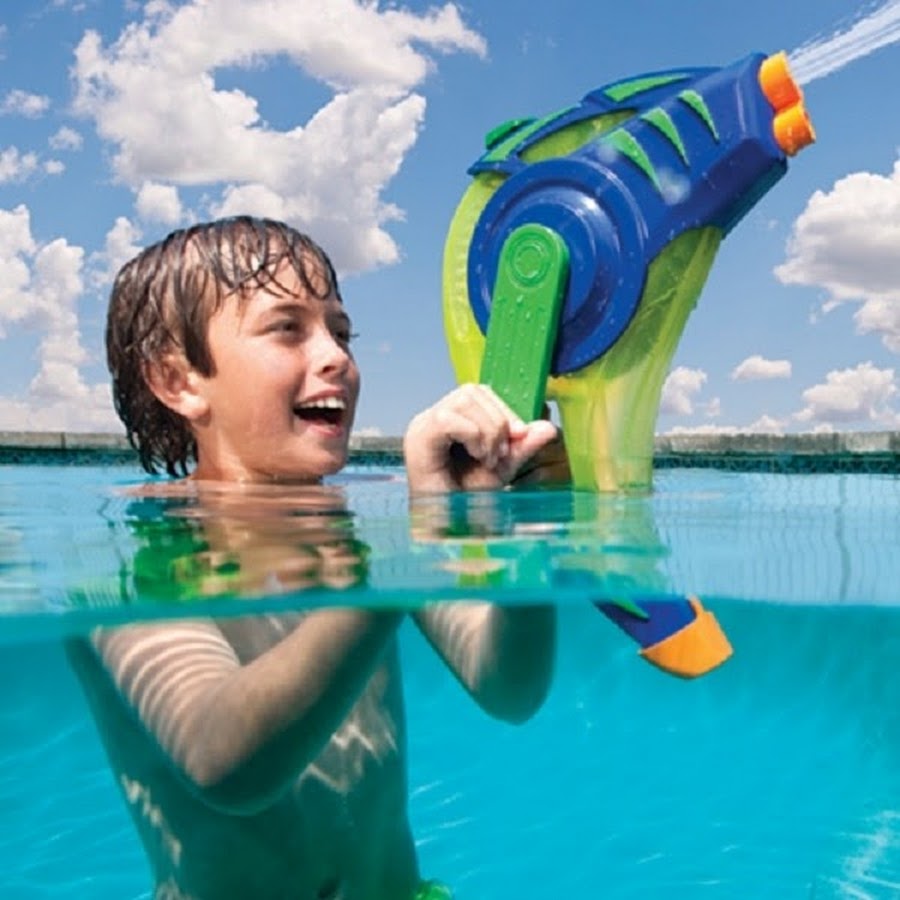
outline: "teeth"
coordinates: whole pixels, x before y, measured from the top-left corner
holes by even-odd
[[[300,405],[299,409],[330,409],[343,410],[347,407],[343,399],[335,397],[329,397],[307,403]]]

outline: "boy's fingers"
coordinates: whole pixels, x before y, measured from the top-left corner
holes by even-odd
[[[479,397],[482,404],[487,408],[491,410],[496,420],[501,421],[513,428],[519,428],[524,425],[523,421],[493,389],[487,385],[479,385]]]
[[[511,479],[517,473],[518,469],[548,444],[556,438],[557,430],[554,424],[546,420],[537,420],[526,425],[523,436],[511,444],[509,453],[504,462],[504,472],[506,479]]]
[[[508,454],[511,434],[516,426],[521,426],[521,422],[496,395],[491,389],[483,385],[465,385],[452,392],[445,400],[445,409],[453,412],[455,421],[457,416],[471,424],[479,433],[480,445],[473,440],[471,444],[460,434],[453,433],[452,439],[464,444],[472,456],[490,467],[494,467],[500,459]]]

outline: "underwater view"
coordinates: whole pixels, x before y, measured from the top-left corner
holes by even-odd
[[[319,490],[175,493],[165,482],[137,497],[130,490],[142,477],[129,467],[0,467],[0,636],[6,696],[0,727],[0,886],[9,897],[152,897],[152,877],[130,815],[147,801],[116,782],[67,648],[95,626],[170,617],[290,616],[297,610],[331,605],[413,609],[432,601],[486,601],[555,609],[557,636],[552,685],[540,710],[527,722],[513,725],[484,715],[410,622],[399,627],[399,646],[407,720],[409,817],[423,876],[448,884],[459,900],[585,896],[617,898],[883,898],[900,893],[900,683],[894,673],[900,647],[899,481],[895,476],[762,474],[683,469],[658,472],[653,495],[631,498],[548,490],[427,497],[409,505],[402,468],[355,466]],[[622,627],[621,610],[661,617],[694,594],[719,626],[731,650],[696,678],[680,677],[641,652],[640,634]]]

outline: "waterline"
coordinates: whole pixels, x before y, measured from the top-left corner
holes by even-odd
[[[826,37],[815,38],[788,54],[793,76],[799,84],[804,85],[837,71],[849,63],[900,40],[900,0],[889,0],[872,11],[864,14],[848,28]]]

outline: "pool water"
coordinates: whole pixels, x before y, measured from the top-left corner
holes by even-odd
[[[340,594],[374,604],[425,596],[555,600],[561,605],[557,673],[549,700],[534,719],[519,727],[492,721],[479,711],[412,628],[401,633],[409,722],[410,812],[424,874],[451,883],[458,900],[529,898],[888,898],[900,896],[900,584],[899,481],[890,477],[741,475],[695,470],[659,472],[653,498],[595,498],[559,493],[465,497],[409,509],[400,473],[360,469],[338,481],[354,516],[354,533],[369,547],[366,582]],[[104,900],[149,897],[149,872],[80,692],[61,649],[60,636],[101,621],[184,612],[163,595],[141,606],[123,606],[114,590],[73,606],[71,585],[118,572],[129,551],[128,502],[109,490],[140,477],[127,469],[0,468],[0,666],[6,698],[0,713],[0,892],[13,898],[88,897]],[[695,590],[715,614],[735,649],[721,668],[691,682],[675,678],[639,659],[635,644],[586,601],[612,593],[650,601]],[[303,599],[333,602],[336,587],[304,584]],[[287,590],[257,603],[297,603],[301,591]],[[210,602],[224,605],[248,602],[224,595]]]

